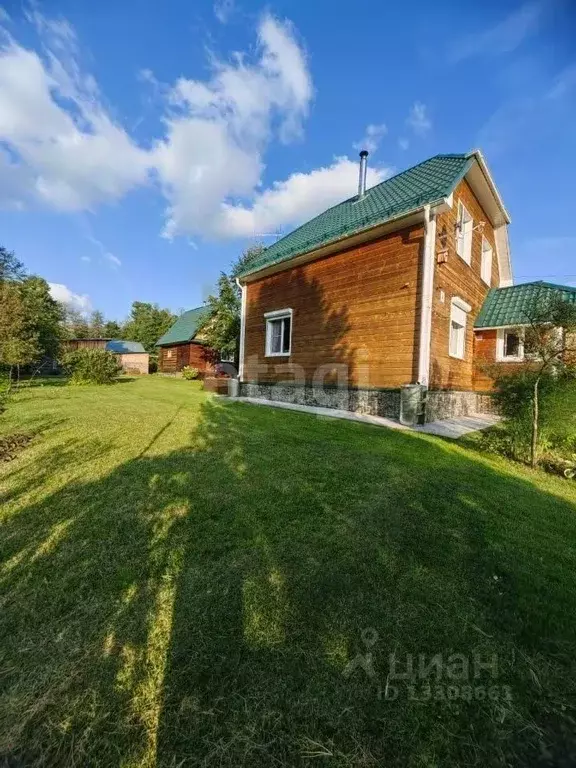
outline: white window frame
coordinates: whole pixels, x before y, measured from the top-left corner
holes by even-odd
[[[459,297],[453,297],[451,303],[451,308],[449,324],[449,335],[448,342],[449,356],[453,358],[462,360],[466,359],[466,350],[467,346],[466,342],[468,330],[468,316],[472,309],[469,304]],[[455,346],[453,343],[454,338],[453,335],[454,331],[453,324],[457,324],[460,330],[460,334]]]
[[[171,359],[173,356],[173,350],[171,349],[167,349],[166,352],[166,357],[167,359]]]
[[[524,329],[516,327],[506,327],[497,329],[497,343],[496,354],[497,362],[508,363],[514,363],[523,362],[525,358],[524,342],[525,334]],[[506,334],[513,333],[519,336],[519,343],[518,354],[513,356],[506,355]]]
[[[264,314],[265,322],[265,357],[287,357],[291,355],[293,324],[293,312],[291,308],[276,310]],[[271,348],[273,321],[283,320],[290,319],[290,323],[289,346],[288,351],[273,352]],[[282,339],[284,335],[283,325],[282,327]]]
[[[481,277],[484,282],[485,283],[490,286],[492,278],[493,256],[493,248],[487,239],[483,236],[482,241],[482,249],[481,272]]]
[[[457,223],[456,246],[456,253],[469,265],[471,265],[472,259],[473,220],[472,216],[464,205],[460,199],[457,208],[458,214]]]

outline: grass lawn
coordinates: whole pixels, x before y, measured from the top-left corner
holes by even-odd
[[[196,383],[152,377],[104,387],[35,386],[22,390],[0,422],[0,432],[33,431],[35,438],[16,459],[0,467],[0,765],[137,767],[400,766],[572,766],[576,764],[576,484],[532,471],[438,439],[296,413],[220,401],[202,393]]]

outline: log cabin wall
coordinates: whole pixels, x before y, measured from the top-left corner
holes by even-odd
[[[215,358],[213,351],[204,345],[196,342],[185,342],[187,343],[173,345],[168,347],[159,347],[159,354],[158,365],[160,371],[166,373],[175,373],[181,371],[184,367],[189,366],[197,368],[202,375],[210,373],[214,370]]]
[[[435,268],[432,322],[430,386],[433,389],[471,390],[481,385],[481,379],[475,384],[474,343],[474,322],[491,287],[498,287],[500,280],[494,230],[487,215],[482,208],[467,181],[463,179],[455,190],[451,210],[438,216],[436,231],[436,264]],[[449,345],[452,299],[458,296],[471,306],[466,329],[465,355],[463,360],[449,356]],[[459,199],[473,218],[474,227],[482,220],[486,223],[483,232],[478,229],[472,233],[472,254],[470,266],[456,251],[456,227]],[[481,277],[482,247],[483,236],[490,245],[493,252],[491,281],[489,286]]]
[[[292,268],[247,284],[245,330],[244,382],[318,381],[370,388],[393,388],[415,381],[417,376],[420,290],[419,275],[424,233],[423,225],[417,225],[313,262]],[[266,312],[292,308],[292,337],[290,354],[284,357],[266,357]]]

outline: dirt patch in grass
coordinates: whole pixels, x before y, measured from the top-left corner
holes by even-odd
[[[7,462],[13,460],[19,452],[25,448],[32,439],[32,435],[26,434],[17,434],[19,433],[0,438],[0,462]]]

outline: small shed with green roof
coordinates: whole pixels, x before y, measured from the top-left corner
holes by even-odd
[[[181,314],[170,328],[156,343],[159,354],[158,366],[160,371],[166,373],[177,373],[187,366],[197,368],[201,376],[213,371],[218,358],[217,354],[207,346],[202,337],[202,327],[205,322],[207,315],[206,307],[202,306],[187,311]]]

